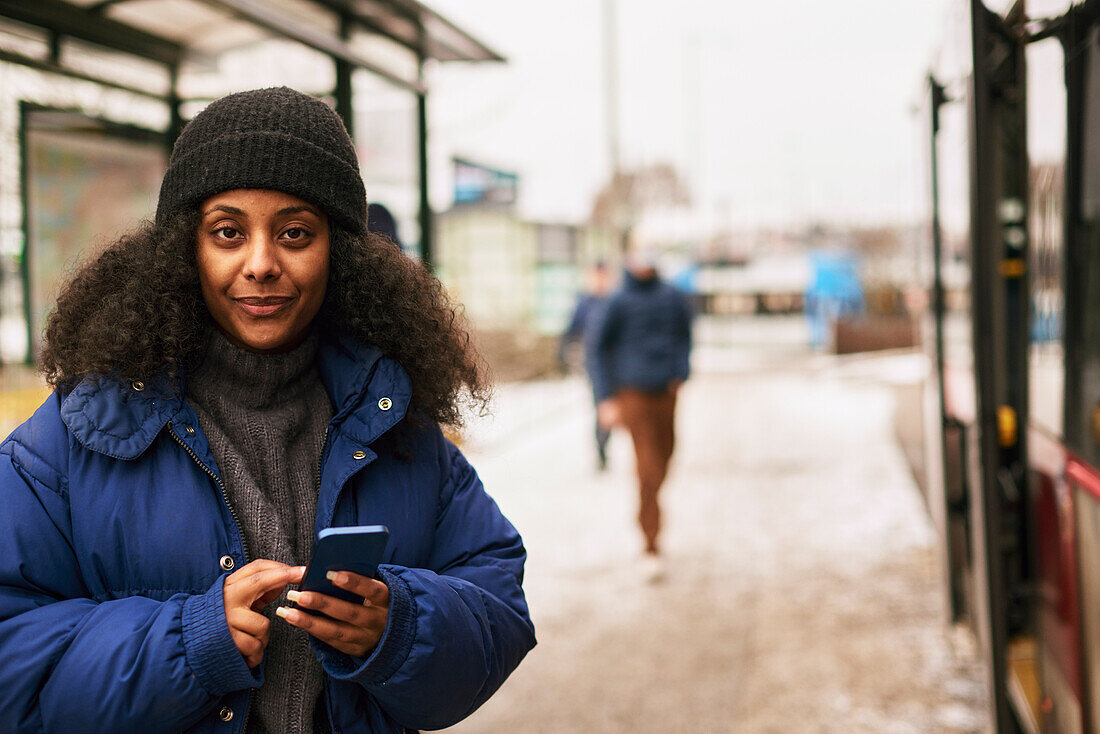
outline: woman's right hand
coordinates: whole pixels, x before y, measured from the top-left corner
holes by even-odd
[[[300,583],[305,571],[305,566],[291,566],[271,560],[259,559],[249,563],[229,576],[224,583],[223,596],[227,623],[234,643],[250,668],[255,668],[262,661],[269,634],[270,621],[262,613],[263,608],[276,599],[287,585]]]

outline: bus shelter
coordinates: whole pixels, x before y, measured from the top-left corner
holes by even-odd
[[[286,84],[329,100],[355,138],[370,200],[382,200],[407,223],[405,242],[430,266],[433,258],[432,215],[428,197],[427,97],[432,63],[503,61],[503,57],[417,0],[5,0],[0,0],[0,361],[32,361],[44,317],[68,268],[83,254],[152,213],[156,192],[173,142],[187,120],[211,100],[240,89]],[[368,119],[355,126],[365,102]]]

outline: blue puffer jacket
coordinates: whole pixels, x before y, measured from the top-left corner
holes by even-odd
[[[640,280],[624,270],[622,285],[608,300],[600,313],[594,317],[591,329],[586,335],[586,354],[596,402],[612,397],[621,388],[632,388],[647,391],[666,390],[672,382],[686,380],[689,375],[689,359],[691,347],[691,309],[684,294],[658,277],[648,280]]]
[[[227,567],[239,568],[250,560],[209,448],[192,408],[166,385],[84,381],[68,395],[55,394],[0,446],[0,732],[241,732],[252,689],[262,681],[262,667],[251,671],[231,641],[221,595]],[[392,594],[389,621],[380,644],[367,659],[352,658],[319,643],[314,645],[325,671],[325,705],[335,731],[376,733],[441,728],[466,717],[496,690],[535,642],[521,583],[525,554],[519,535],[486,494],[475,471],[435,427],[411,434],[411,460],[394,457],[382,436],[403,418],[411,395],[405,371],[374,348],[343,342],[321,344],[320,373],[335,407],[323,454],[316,527],[383,523],[392,533],[382,576]]]

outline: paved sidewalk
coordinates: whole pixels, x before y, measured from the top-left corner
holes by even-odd
[[[632,454],[627,435],[612,436],[610,472],[596,473],[588,392],[580,379],[501,387],[493,421],[470,428],[464,447],[495,497],[524,534],[530,555],[526,585],[540,643],[493,700],[452,731],[463,734],[515,731],[554,734],[680,732],[844,732],[848,734],[975,734],[986,730],[983,684],[976,662],[948,646],[931,527],[894,434],[892,390],[887,383],[920,360],[919,356],[860,359],[812,358],[769,368],[697,375],[683,390],[678,427],[678,451],[670,480],[662,492],[669,579],[651,586],[639,574]]]

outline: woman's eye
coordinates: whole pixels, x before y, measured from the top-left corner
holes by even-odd
[[[296,242],[300,242],[309,236],[309,232],[302,228],[298,227],[294,227],[284,231],[284,238]]]
[[[235,228],[226,226],[227,227],[221,227],[215,230],[214,231],[215,236],[225,239],[236,239],[240,233]]]

